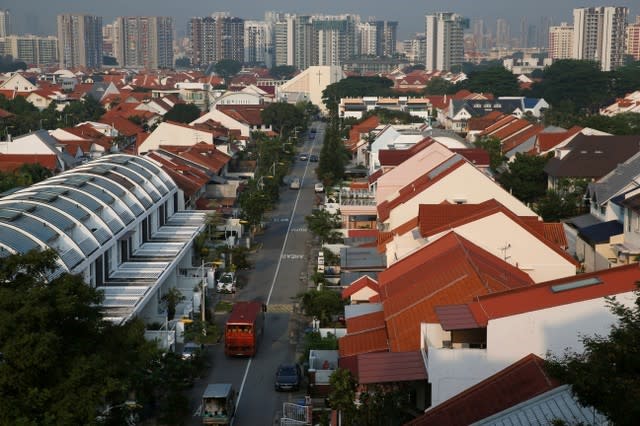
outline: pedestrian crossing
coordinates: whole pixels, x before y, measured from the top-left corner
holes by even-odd
[[[293,313],[294,311],[294,304],[270,304],[267,308],[267,312],[270,313]]]

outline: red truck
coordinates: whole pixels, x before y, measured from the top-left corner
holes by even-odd
[[[254,356],[257,351],[257,347],[264,330],[264,314],[267,306],[260,302],[253,302],[243,301],[235,303],[226,323],[224,332],[225,352],[226,356]]]

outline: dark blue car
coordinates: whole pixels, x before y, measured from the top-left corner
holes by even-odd
[[[290,390],[295,391],[299,390],[302,379],[301,370],[299,364],[281,364],[278,368],[276,372],[275,383],[275,390],[277,391]]]

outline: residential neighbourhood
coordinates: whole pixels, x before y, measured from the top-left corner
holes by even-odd
[[[409,55],[411,42],[401,58],[381,53],[396,35],[380,35],[381,66],[335,58],[352,48],[332,52],[317,34],[353,25],[361,34],[395,26],[387,21],[361,22],[352,15],[305,17],[273,14],[271,23],[281,38],[305,25],[317,47],[295,57],[276,48],[272,64],[264,51],[218,42],[207,48],[205,34],[215,28],[229,40],[251,27],[254,38],[271,28],[222,13],[190,20],[189,66],[179,69],[173,56],[170,17],[122,17],[105,31],[100,49],[72,55],[73,41],[103,28],[100,16],[59,14],[60,56],[55,63],[28,63],[29,67],[0,73],[0,402],[0,423],[196,424],[371,425],[634,424],[637,385],[640,255],[640,53],[625,60],[612,40],[609,56],[599,57],[584,46],[577,57],[539,56],[480,59],[479,39],[465,37],[465,57],[432,36],[438,31],[463,36],[464,19],[455,13],[426,14],[421,63]],[[575,32],[605,34],[617,21],[631,42],[639,24],[626,24],[627,7],[574,8]],[[158,39],[141,51],[118,44],[143,21]],[[79,395],[69,390],[67,398],[33,397],[34,388],[60,394],[73,381],[78,390],[92,395],[74,412]],[[9,53],[9,10],[0,9],[0,46]],[[596,29],[579,29],[591,14],[609,18]],[[87,33],[80,36],[69,22],[79,19]],[[106,66],[101,60],[113,56],[116,65]],[[99,372],[110,384],[98,387]]]

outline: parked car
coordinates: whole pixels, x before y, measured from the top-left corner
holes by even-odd
[[[290,189],[300,189],[301,185],[300,179],[297,177],[295,177],[291,180],[290,185]]]
[[[308,154],[304,153],[299,155],[299,160],[302,161],[307,161],[309,158]]]
[[[319,157],[317,155],[313,154],[312,153],[309,157],[309,161],[312,162],[317,162],[319,161]]]
[[[216,290],[219,293],[226,293],[228,294],[235,293],[236,289],[236,278],[234,272],[224,272],[218,280]]]
[[[302,378],[301,370],[299,364],[280,364],[276,372],[275,379],[275,391],[288,390],[292,390],[294,391],[299,390]]]
[[[182,359],[187,360],[192,359],[197,356],[200,352],[201,348],[198,344],[191,342],[189,342],[184,344],[183,350],[181,354]]]
[[[314,191],[317,193],[321,193],[324,192],[324,185],[322,183],[318,182],[319,183],[316,183],[314,187]]]

